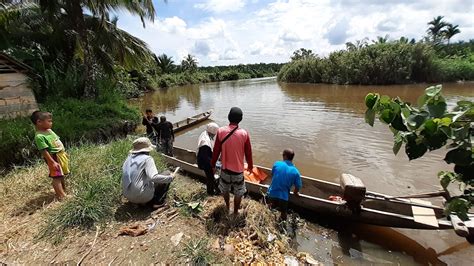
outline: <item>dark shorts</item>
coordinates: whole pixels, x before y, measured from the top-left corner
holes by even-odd
[[[287,201],[281,199],[269,197],[267,197],[267,201],[269,202],[272,209],[276,209],[280,211],[280,212],[287,213],[288,209],[288,201]]]

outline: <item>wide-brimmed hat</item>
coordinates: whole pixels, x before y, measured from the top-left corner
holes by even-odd
[[[208,124],[207,123],[206,130],[207,132],[214,135],[218,133],[217,132],[219,128],[219,127],[216,123],[212,122]]]
[[[156,146],[152,144],[148,137],[141,137],[134,140],[132,145],[133,149],[129,151],[131,152],[129,153],[134,153],[150,152],[156,148]]]

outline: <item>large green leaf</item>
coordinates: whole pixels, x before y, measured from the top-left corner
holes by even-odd
[[[446,211],[448,214],[452,213],[456,213],[460,219],[464,221],[469,219],[467,215],[467,213],[472,205],[473,204],[469,201],[463,198],[451,198],[447,203],[446,207]]]
[[[425,121],[429,115],[428,113],[424,112],[418,112],[420,113],[413,112],[407,119],[407,123],[411,128],[416,129],[420,127]]]
[[[365,122],[369,124],[371,126],[375,125],[374,124],[375,118],[375,110],[371,109],[367,109],[366,113],[365,114]]]
[[[405,145],[405,151],[410,161],[421,157],[426,153],[427,149],[426,145],[423,143],[417,143],[417,141],[415,140],[409,140]]]
[[[448,152],[445,157],[444,160],[449,164],[453,163],[457,165],[462,165],[466,166],[472,163],[472,152],[469,150],[461,148],[457,148]]]
[[[401,131],[406,131],[408,130],[406,126],[404,125],[401,114],[398,115],[397,114],[391,123],[391,126],[395,129]]]
[[[380,115],[380,119],[384,122],[388,124],[390,124],[394,119],[396,115],[395,114],[392,109],[386,109],[382,111]]]
[[[456,174],[452,172],[444,171],[442,171],[438,173],[438,176],[440,180],[440,183],[445,190],[451,182],[456,179]]]
[[[432,86],[427,88],[426,90],[425,88],[425,92],[428,97],[434,97],[438,95],[438,93],[439,95],[442,89],[442,85],[435,85],[437,86]]]
[[[447,104],[443,101],[439,101],[439,102],[427,105],[428,110],[431,116],[434,117],[438,118],[442,117],[445,113],[447,109]]]
[[[379,95],[374,93],[370,93],[366,95],[365,99],[365,103],[367,107],[367,108],[372,109],[376,103],[379,98]]]
[[[397,155],[403,143],[403,139],[399,131],[398,133],[394,135],[394,144],[392,149],[394,154]]]

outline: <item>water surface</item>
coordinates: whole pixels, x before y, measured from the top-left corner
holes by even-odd
[[[342,173],[350,173],[361,178],[369,190],[394,195],[412,194],[440,189],[436,173],[453,168],[443,162],[443,150],[428,153],[422,158],[410,162],[403,150],[396,156],[392,153],[393,137],[388,127],[377,120],[373,128],[364,122],[365,103],[364,98],[368,92],[376,92],[394,97],[399,96],[406,101],[415,103],[428,84],[386,86],[347,86],[316,84],[292,84],[278,83],[272,78],[258,79],[185,86],[156,91],[132,102],[143,110],[150,107],[159,115],[166,115],[169,121],[176,121],[210,109],[215,110],[211,118],[220,125],[228,124],[227,115],[231,106],[240,106],[245,114],[241,126],[249,131],[253,149],[254,162],[259,165],[271,167],[274,161],[281,159],[281,151],[288,147],[295,149],[295,164],[303,175],[336,182]],[[328,237],[319,241],[316,226],[311,224],[300,241],[302,250],[307,249],[316,257],[327,262],[350,264],[378,264],[383,263],[420,264],[474,264],[473,247],[465,244],[465,240],[458,237],[451,231],[432,231],[385,229],[372,226],[352,226],[342,234],[341,227],[335,231],[328,230]],[[443,92],[450,106],[460,99],[474,100],[474,83],[469,83],[443,84]],[[198,135],[205,129],[205,123],[199,127],[189,130],[177,137],[175,145],[191,149],[196,149]],[[324,256],[316,246],[329,251]],[[307,237],[312,245],[304,242]]]

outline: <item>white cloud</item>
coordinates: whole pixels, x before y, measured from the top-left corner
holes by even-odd
[[[237,11],[243,8],[246,4],[244,0],[206,0],[205,2],[196,4],[193,6],[198,9],[199,9],[216,13],[231,12]]]
[[[161,20],[159,20],[153,24],[151,26],[159,29],[165,32],[170,33],[176,34],[177,33],[183,33],[186,29],[187,25],[185,21],[180,18],[176,16],[171,17]]]
[[[188,28],[187,32],[187,36],[190,38],[195,39],[207,39],[225,35],[226,29],[226,23],[224,20],[220,19],[211,18],[193,27]]]
[[[213,49],[211,48],[211,44],[209,41],[197,40],[194,44],[191,50],[193,54],[207,56]]]
[[[243,57],[242,53],[238,51],[235,49],[227,49],[224,53],[219,56],[219,60],[224,60],[224,61],[240,59]]]
[[[261,1],[257,4],[250,1],[224,0],[220,1],[206,0],[194,5],[198,9],[185,20],[185,15],[174,15],[156,20],[152,26],[145,29],[142,28],[139,19],[124,21],[121,15],[118,25],[146,41],[156,53],[166,53],[176,58],[189,53],[196,55],[202,65],[228,64],[230,59],[234,63],[267,62],[286,62],[294,51],[302,47],[311,49],[316,53],[324,56],[335,50],[344,49],[344,42],[360,40],[366,37],[370,40],[389,34],[390,39],[397,39],[403,36],[419,40],[426,34],[427,22],[437,15],[444,15],[446,21],[459,25],[461,33],[455,36],[452,41],[468,40],[474,36],[473,13],[472,0],[420,0],[416,1],[404,0],[389,0],[385,1],[371,0],[283,0]],[[175,14],[183,14],[178,5]],[[246,11],[237,13],[229,13],[232,11]],[[259,9],[249,10],[257,5]]]

